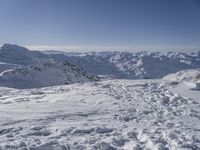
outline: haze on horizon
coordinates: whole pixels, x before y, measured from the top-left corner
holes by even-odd
[[[163,50],[166,49],[192,49],[200,47],[200,0],[115,0],[58,0],[0,0],[0,44],[11,43],[26,46],[31,49],[36,49],[40,50],[47,49],[71,50],[75,51],[80,50],[130,50],[134,49],[141,50],[146,48]]]

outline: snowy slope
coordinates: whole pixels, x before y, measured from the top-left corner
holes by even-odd
[[[66,57],[60,57],[63,55],[59,55],[59,58],[55,59],[51,58],[50,56],[40,52],[32,51],[20,46],[8,44],[4,44],[0,50],[0,86],[12,87],[17,88],[28,88],[43,87],[57,85],[62,85],[66,84],[83,82],[96,81],[100,79],[96,76],[89,74],[83,70],[79,67],[72,64],[68,62]]]
[[[15,68],[20,67],[17,65],[3,62],[0,62],[0,73],[4,72],[3,71]]]
[[[88,72],[95,74],[102,75],[111,75],[116,77],[114,78],[125,79],[142,79],[146,78],[153,79],[161,78],[170,73],[175,73],[175,72],[187,69],[193,69],[200,68],[200,52],[185,53],[177,52],[159,53],[161,52],[139,52],[135,53],[121,52],[90,52],[86,53],[64,53],[69,61],[76,65],[80,66]],[[52,58],[54,57],[58,57],[59,54],[51,54]]]
[[[168,80],[180,82],[182,81],[186,82],[184,81],[188,81],[195,82],[193,81],[199,80],[198,77],[200,73],[200,69],[191,69],[187,70],[183,70],[172,74],[167,75],[162,79],[167,80]]]
[[[21,88],[23,89],[28,88],[43,87],[57,85],[62,85],[66,84],[82,82],[97,81],[98,77],[89,74],[85,72],[81,69],[74,65],[72,65],[66,61],[66,62],[62,64],[56,63],[55,62],[51,60],[51,61],[41,64],[28,66],[14,69],[8,70],[5,71],[0,74],[0,86],[12,87],[17,88]]]
[[[78,150],[82,149],[93,150],[130,150],[135,149],[166,150],[196,150],[200,149],[200,111],[199,91],[194,91],[183,86],[180,90],[176,92],[176,88],[165,84],[166,80],[112,80],[110,81],[83,83],[45,88],[19,90],[0,87],[0,92],[0,149],[5,150],[9,149],[52,150]],[[192,91],[192,95],[187,93]]]
[[[176,73],[167,75],[163,78],[167,83],[177,88],[183,89],[180,87],[184,86],[186,88],[194,90],[200,90],[200,69],[197,70],[193,69],[191,70],[186,70],[180,71]]]

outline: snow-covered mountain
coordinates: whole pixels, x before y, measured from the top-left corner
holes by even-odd
[[[110,75],[120,79],[142,79],[146,78],[151,79],[161,78],[170,73],[174,73],[181,70],[189,69],[200,68],[200,52],[187,53],[175,52],[162,53],[160,52],[139,52],[135,53],[121,52],[90,52],[86,53],[64,53],[69,61],[81,67],[87,71],[94,74],[103,75]],[[58,57],[59,54],[51,54],[52,57]]]
[[[134,53],[122,52],[98,52],[76,53],[70,53],[51,51],[47,51],[44,53],[37,51],[30,51],[24,47],[8,44],[6,44],[1,47],[0,52],[0,62],[2,62],[0,65],[0,73],[4,73],[4,77],[1,77],[1,85],[7,85],[3,83],[12,78],[12,80],[19,80],[21,85],[25,81],[31,80],[30,86],[37,87],[35,83],[41,86],[58,85],[65,83],[73,83],[76,81],[66,81],[69,77],[69,75],[64,76],[59,74],[64,73],[63,65],[66,61],[70,64],[75,64],[77,68],[82,68],[90,74],[101,75],[111,78],[120,79],[156,79],[164,77],[165,75],[187,69],[195,69],[200,68],[200,52],[185,53],[177,52],[169,52],[165,53],[157,52],[138,52]],[[50,65],[48,69],[37,72],[37,70],[30,70],[34,68],[30,66],[40,66],[44,64],[49,62],[49,60],[52,60],[56,66],[52,67]],[[54,79],[51,81],[47,84],[47,78],[41,81],[39,80],[44,77],[47,72]],[[53,76],[58,76],[65,77],[61,80],[56,78],[56,82]],[[24,78],[21,72],[28,72]],[[75,76],[82,78],[75,73]],[[81,82],[78,79],[77,77],[77,82]],[[56,67],[57,71],[54,71]],[[57,72],[55,73],[50,73],[51,72]],[[12,71],[9,69],[13,69]]]
[[[0,53],[0,62],[1,60],[0,67],[1,67],[0,72],[0,86],[12,87],[17,88],[28,88],[43,87],[57,85],[61,85],[73,83],[85,82],[92,81],[96,81],[100,79],[96,76],[88,73],[79,67],[68,62],[66,57],[58,59],[53,59],[48,55],[41,52],[35,51],[30,51],[23,47],[15,45],[6,44],[1,47]]]
[[[26,66],[9,70],[5,71],[0,74],[0,86],[12,87],[17,88],[29,88],[44,87],[48,86],[61,85],[75,83],[84,82],[95,81],[99,81],[98,77],[89,74],[84,71],[76,66],[71,64],[66,61],[63,63],[56,63],[52,60],[49,60],[49,62],[39,64],[35,65]]]
[[[25,65],[37,64],[48,60],[49,58],[49,56],[41,52],[37,51],[29,51],[27,48],[16,45],[9,44],[5,44],[1,47],[0,52],[0,61],[12,64]]]
[[[44,63],[51,59],[58,63],[64,63],[66,60],[82,68],[86,71],[92,74],[98,75],[102,75],[111,76],[118,79],[152,79],[161,78],[168,74],[187,69],[193,69],[200,68],[200,51],[196,52],[189,53],[177,52],[168,52],[164,53],[158,52],[138,52],[134,53],[122,52],[96,52],[76,53],[70,52],[70,53],[55,51],[47,51],[44,53],[37,51],[30,51],[26,48],[15,45],[6,44],[1,47],[0,53],[0,61],[12,64],[23,65],[28,65]]]

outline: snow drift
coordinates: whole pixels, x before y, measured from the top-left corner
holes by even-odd
[[[200,70],[198,69],[194,70],[196,69],[192,69],[190,70],[183,70],[176,73],[170,74],[165,76],[163,79],[170,83],[171,85],[175,84],[174,85],[180,84],[179,87],[180,85],[188,87],[189,89],[196,90],[200,90]]]

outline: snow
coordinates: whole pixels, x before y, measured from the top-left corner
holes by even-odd
[[[84,82],[95,81],[99,80],[97,76],[91,75],[74,65],[72,65],[66,61],[66,62],[62,64],[56,63],[55,62],[51,60],[51,61],[41,64],[29,66],[13,69],[7,70],[0,73],[0,85],[2,86],[18,88],[24,89],[25,88],[29,88],[44,87],[56,85],[61,85],[73,83]]]
[[[44,63],[50,60],[53,60],[57,63],[62,63],[67,60],[69,63],[74,64],[82,68],[86,71],[91,74],[108,76],[112,76],[118,79],[156,79],[161,78],[168,74],[187,69],[195,69],[200,68],[200,53],[199,51],[191,53],[173,52],[164,53],[158,52],[137,52],[133,53],[123,52],[97,52],[75,53],[71,53],[52,51],[44,53],[37,51],[30,51],[26,48],[17,45],[5,44],[0,48],[0,62],[20,65],[21,67],[38,64]],[[0,66],[0,72],[4,71],[8,68],[3,69],[2,70]],[[13,69],[10,67],[7,69]]]
[[[6,70],[0,73],[0,77],[9,72],[12,72],[13,70],[14,69],[10,69]]]
[[[22,47],[15,45],[5,44],[0,51],[0,150],[107,150],[191,150],[195,150],[200,149],[200,103],[199,99],[200,95],[200,52],[190,53],[178,53],[172,52],[163,54],[158,52],[143,52],[137,53],[115,52],[84,53],[60,54],[46,54],[39,52],[34,52]],[[102,82],[99,77],[89,73],[94,73],[101,76]],[[125,78],[132,79],[138,80],[125,80]],[[85,71],[78,66],[84,67]]]
[[[168,85],[167,80],[110,80],[108,81],[86,83],[80,83],[68,85],[22,90],[1,87],[0,92],[0,121],[0,143],[1,149],[28,149],[35,150],[46,149],[50,150],[83,149],[121,150],[138,149],[173,149],[200,149],[200,130],[199,126],[200,122],[200,105],[199,100],[200,92],[191,90],[186,86],[175,87],[174,85]],[[190,92],[193,92],[192,97]]]
[[[163,79],[166,80],[181,82],[182,81],[195,81],[195,77],[199,74],[200,74],[200,70],[198,69],[187,69],[189,70],[184,70],[174,73],[166,75]]]
[[[175,52],[162,53],[160,52],[137,52],[133,53],[123,52],[99,52],[77,53],[79,54],[73,53],[62,53],[66,55],[68,60],[72,63],[82,67],[85,70],[90,73],[100,75],[111,75],[118,79],[156,79],[161,78],[170,73],[174,73],[182,70],[191,69],[195,69],[200,68],[200,53],[198,52],[189,53]],[[51,55],[53,58],[57,55]]]
[[[5,62],[1,62],[0,60],[0,65],[7,64]]]

